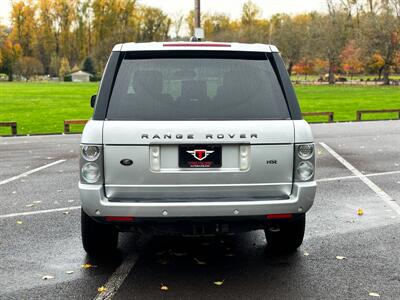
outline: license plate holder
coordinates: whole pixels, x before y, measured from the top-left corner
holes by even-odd
[[[179,145],[179,167],[182,168],[222,168],[222,145],[210,145],[200,144],[198,145]]]

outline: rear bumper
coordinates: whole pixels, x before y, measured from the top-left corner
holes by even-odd
[[[174,202],[110,202],[105,196],[103,185],[90,185],[79,183],[80,196],[82,203],[82,207],[86,214],[93,217],[114,216],[133,216],[139,218],[158,218],[163,219],[174,218],[197,217],[227,217],[250,216],[259,216],[269,214],[279,214],[290,213],[294,214],[307,212],[311,207],[313,203],[316,191],[316,182],[295,183],[293,187],[293,192],[289,199],[279,200],[270,199],[266,200],[260,199],[242,201],[236,200],[231,201],[228,199],[224,201]]]

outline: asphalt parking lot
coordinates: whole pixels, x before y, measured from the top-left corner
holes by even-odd
[[[261,231],[220,238],[170,238],[146,236],[138,240],[131,234],[121,234],[119,254],[106,260],[90,261],[80,245],[80,205],[77,187],[78,173],[79,135],[0,138],[0,299],[131,299],[152,299],[159,298],[182,299],[224,298],[229,299],[258,298],[271,299],[370,299],[378,296],[383,299],[400,299],[400,121],[368,122],[312,125],[317,145],[318,191],[314,206],[308,215],[305,242],[296,254],[273,256],[265,252],[265,237]],[[98,288],[102,286],[108,289],[99,295]],[[161,285],[168,286],[168,291],[160,290]],[[363,216],[357,214],[357,209],[363,209]],[[214,285],[219,280],[223,285]]]

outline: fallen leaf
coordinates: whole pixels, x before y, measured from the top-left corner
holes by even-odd
[[[364,212],[361,208],[357,210],[357,215],[361,216],[365,213]]]
[[[169,290],[168,286],[167,286],[163,284],[162,283],[160,289],[163,291],[168,291]]]
[[[69,213],[69,211],[64,211],[63,213],[64,215],[68,215]]]
[[[374,297],[380,297],[380,295],[379,294],[374,292],[370,292],[369,295],[369,296]]]
[[[102,286],[98,288],[98,292],[101,293],[105,292],[106,290],[107,292],[107,288],[103,286]]]
[[[221,280],[223,281],[215,281],[214,284],[218,286],[222,286],[225,280]]]
[[[207,262],[201,261],[195,257],[194,256],[194,261],[199,265],[206,265],[206,263]]]
[[[21,223],[22,225],[22,221],[17,221],[16,223],[20,225]]]
[[[16,194],[16,191],[13,191],[12,194]]]
[[[66,271],[66,274],[73,274],[75,272],[73,271]]]
[[[33,204],[30,204],[26,205],[26,207],[33,207],[35,205]]]
[[[95,266],[89,263],[87,263],[80,266],[85,269],[93,268],[96,268],[98,266]]]
[[[59,193],[63,191],[63,190],[60,189],[56,191]]]
[[[44,280],[49,280],[54,278],[54,276],[50,275],[46,275],[41,278]]]
[[[337,261],[338,260],[342,260],[347,259],[346,257],[342,256],[336,256]]]
[[[304,256],[309,256],[309,253],[308,252],[304,252]]]

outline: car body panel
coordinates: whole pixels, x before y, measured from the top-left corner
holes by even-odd
[[[91,217],[118,216],[133,216],[139,218],[154,218],[158,219],[204,217],[262,216],[268,214],[301,214],[307,212],[312,206],[316,191],[316,183],[313,178],[305,182],[297,182],[294,175],[295,164],[300,159],[296,156],[295,149],[297,143],[313,143],[313,138],[310,126],[302,119],[296,96],[276,46],[259,44],[219,43],[205,42],[197,43],[174,42],[170,43],[136,43],[118,44],[114,48],[102,83],[94,116],[87,124],[82,135],[82,144],[102,145],[102,169],[104,182],[92,184],[79,183],[79,187],[83,210]],[[116,73],[126,51],[178,51],[181,50],[212,51],[235,51],[264,52],[272,64],[280,83],[292,120],[228,120],[220,121],[212,120],[196,121],[192,120],[178,121],[125,121],[107,120],[107,111],[112,92],[112,85],[116,77]],[[221,145],[222,157],[222,167],[201,169],[193,168],[180,168],[179,163],[179,145]],[[132,164],[123,164],[123,160],[130,160]]]

